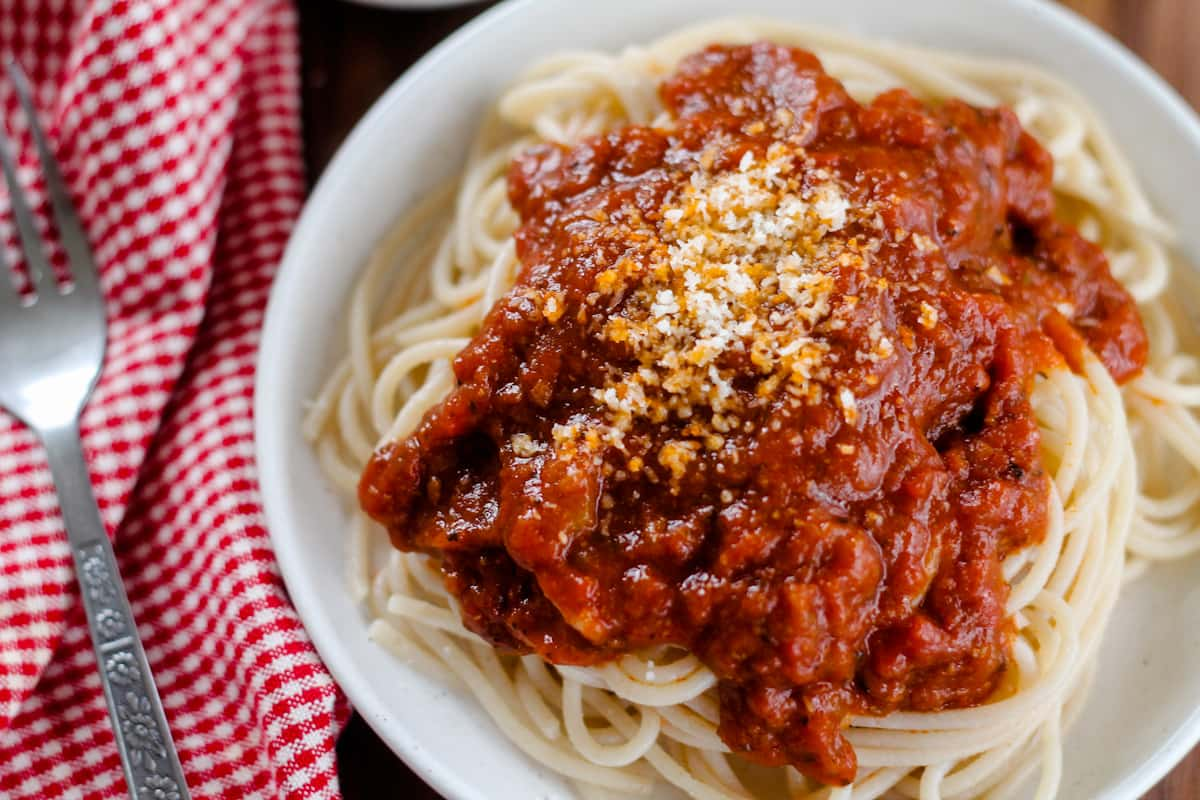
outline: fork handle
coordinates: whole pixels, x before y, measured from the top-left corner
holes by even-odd
[[[41,433],[60,503],[94,649],[130,798],[190,798],[179,760],[110,543],[99,514],[83,454],[77,426],[73,424]]]

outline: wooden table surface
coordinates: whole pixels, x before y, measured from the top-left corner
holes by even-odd
[[[316,178],[340,142],[376,98],[420,55],[490,4],[480,3],[453,10],[403,12],[358,6],[336,0],[313,0],[301,3],[304,92],[304,125],[310,178]],[[1177,87],[1196,106],[1200,106],[1200,0],[1063,0],[1064,4],[1085,15],[1128,45]],[[411,800],[438,800],[438,795],[418,780],[356,716],[340,739],[338,754],[343,793],[348,800],[389,797]],[[1198,748],[1147,796],[1144,800],[1200,800],[1200,752]]]

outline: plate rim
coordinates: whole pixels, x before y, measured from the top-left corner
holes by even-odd
[[[267,377],[274,373],[264,365],[263,355],[274,350],[284,316],[279,299],[290,267],[317,210],[344,188],[343,166],[394,105],[399,104],[425,74],[437,69],[450,53],[487,34],[494,25],[548,0],[503,0],[454,30],[395,79],[354,125],[323,170],[308,195],[293,228],[270,291],[258,353],[253,410],[254,445],[265,523],[282,579],[303,626],[326,667],[353,706],[372,689],[353,663],[343,663],[337,638],[322,626],[309,624],[321,603],[301,590],[299,556],[280,532],[286,527],[287,492],[283,490],[286,462],[281,432],[270,428],[267,410],[296,399],[279,396]],[[1200,150],[1200,116],[1179,92],[1132,50],[1074,10],[1049,0],[975,0],[1003,9],[1022,8],[1043,16],[1039,24],[1050,25],[1103,51],[1113,69],[1125,71],[1140,88],[1156,96],[1171,124],[1178,127]],[[404,726],[386,727],[386,716],[360,709],[363,720],[406,765],[431,787],[452,800],[484,800],[475,787],[452,772]],[[1163,740],[1155,755],[1109,788],[1098,800],[1124,800],[1139,797],[1165,777],[1200,741],[1200,709],[1198,705],[1179,728]],[[405,8],[429,10],[469,4],[477,0],[420,0]],[[354,0],[369,6],[400,8],[386,0]]]
[[[347,0],[347,2],[363,7],[403,12],[438,11],[479,4],[486,0]]]

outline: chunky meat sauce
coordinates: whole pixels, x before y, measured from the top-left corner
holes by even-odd
[[[1005,611],[1004,557],[1044,535],[1048,483],[1029,395],[1039,371],[1079,364],[1088,347],[1119,381],[1139,373],[1147,341],[1132,300],[1110,274],[1103,252],[1055,217],[1051,158],[1005,109],[978,109],[954,100],[933,108],[900,89],[860,106],[807,52],[761,43],[742,47],[713,46],[686,59],[660,89],[674,123],[665,129],[630,126],[567,147],[542,144],[515,158],[509,174],[509,196],[522,221],[515,238],[523,270],[453,365],[460,384],[407,439],[381,447],[361,478],[361,506],[388,529],[395,547],[436,555],[469,628],[503,649],[586,666],[652,645],[674,644],[696,653],[719,677],[720,735],[735,752],[764,765],[789,764],[830,785],[853,780],[856,754],[841,734],[848,714],[966,707],[986,701],[1007,668],[1014,628]]]

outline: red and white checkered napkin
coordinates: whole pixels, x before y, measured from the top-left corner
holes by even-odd
[[[252,439],[252,392],[257,345],[270,283],[302,198],[296,18],[287,0],[9,0],[0,3],[0,58],[15,57],[32,76],[39,106],[93,244],[108,302],[111,341],[101,382],[83,419],[83,437],[96,489],[194,798],[338,797],[333,744],[347,709],[284,594],[260,511]],[[32,435],[0,412],[0,798],[119,798],[126,792],[48,471]],[[42,199],[35,154],[9,82],[0,77],[0,111],[20,150],[23,181]],[[0,243],[15,261],[18,251],[6,197],[0,200]]]

